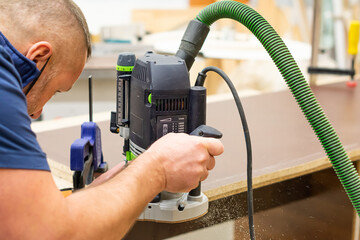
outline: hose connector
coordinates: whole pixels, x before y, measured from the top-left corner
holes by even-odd
[[[185,61],[188,70],[189,72],[195,60],[195,58],[199,52],[210,30],[209,26],[205,24],[198,20],[194,19],[189,24],[183,36],[179,49],[176,54],[177,57],[179,57]]]

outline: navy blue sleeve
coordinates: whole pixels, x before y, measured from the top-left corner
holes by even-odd
[[[35,133],[30,128],[31,121],[27,113],[27,108],[26,99],[22,91],[20,80],[20,77],[16,71],[9,56],[4,49],[0,45],[0,168],[25,169],[32,169],[49,171],[49,167],[47,162],[45,153],[43,153],[36,139]]]

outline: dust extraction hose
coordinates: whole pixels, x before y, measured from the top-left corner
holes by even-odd
[[[350,160],[337,135],[310,88],[295,61],[284,43],[277,33],[265,19],[253,9],[244,4],[233,1],[221,1],[212,4],[203,9],[192,23],[190,23],[183,39],[177,55],[187,62],[188,70],[191,66],[194,59],[206,38],[210,25],[221,18],[231,18],[243,24],[257,37],[269,54],[281,73],[294,97],[321,143],[326,153],[330,160],[337,175],[359,216],[360,216],[360,178],[355,168]]]

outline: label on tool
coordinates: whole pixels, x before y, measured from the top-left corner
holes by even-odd
[[[170,132],[179,133],[186,133],[187,131],[187,116],[185,115],[179,115],[175,116],[161,116],[157,117],[157,138],[159,138],[165,135]]]

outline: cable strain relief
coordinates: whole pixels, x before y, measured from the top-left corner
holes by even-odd
[[[195,86],[203,86],[206,78],[207,76],[205,73],[201,72],[199,72],[195,83]]]

